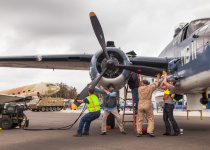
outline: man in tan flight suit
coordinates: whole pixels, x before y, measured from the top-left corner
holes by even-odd
[[[142,135],[142,123],[144,118],[144,114],[146,114],[146,117],[148,121],[148,125],[147,132],[149,135],[149,136],[154,137],[154,132],[153,134],[154,126],[154,118],[152,104],[151,99],[153,91],[157,88],[159,81],[160,77],[160,73],[159,75],[158,73],[157,78],[153,85],[148,86],[149,84],[150,83],[146,80],[143,80],[141,83],[141,85],[138,90],[139,97],[138,110],[137,128],[137,137],[141,137]]]

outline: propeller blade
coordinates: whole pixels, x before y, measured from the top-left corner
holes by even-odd
[[[159,73],[162,74],[162,72],[164,69],[153,67],[142,66],[136,65],[117,65],[114,67],[116,67],[128,70],[134,72],[138,73],[139,74],[150,76],[155,76]]]
[[[81,91],[78,98],[79,100],[83,100],[84,98],[88,96],[88,92],[90,88],[95,88],[95,87],[98,83],[104,74],[106,72],[107,68],[105,68],[100,75],[99,75],[89,84]],[[72,104],[72,109],[76,109],[81,103],[76,102],[78,101],[73,101],[75,102]]]
[[[93,28],[96,36],[100,44],[107,59],[108,61],[109,57],[108,52],[107,52],[105,43],[105,39],[102,28],[98,19],[94,12],[90,12],[90,18],[92,25]]]

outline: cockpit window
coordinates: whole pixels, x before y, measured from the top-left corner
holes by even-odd
[[[179,23],[179,24],[175,26],[174,30],[174,34],[173,38],[175,38],[180,32],[187,23],[181,22],[183,23]]]
[[[196,20],[191,22],[188,27],[186,38],[187,38],[195,31],[201,27],[205,25],[206,25],[206,23],[210,21],[210,19],[199,19],[201,20]]]
[[[56,85],[53,84],[47,84],[47,87],[54,86]]]

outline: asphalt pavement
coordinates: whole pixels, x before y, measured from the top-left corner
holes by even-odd
[[[173,136],[165,136],[161,135],[165,132],[165,128],[161,113],[157,114],[159,115],[155,115],[155,137],[149,137],[147,134],[142,137],[136,137],[136,132],[133,131],[133,123],[127,123],[123,125],[127,134],[125,135],[121,134],[118,127],[116,121],[116,128],[107,130],[107,135],[100,135],[100,128],[102,120],[102,116],[98,119],[91,123],[90,132],[90,136],[74,137],[73,136],[76,132],[79,122],[79,121],[69,130],[55,130],[33,131],[27,131],[20,129],[0,130],[0,142],[1,143],[0,150],[60,150],[83,149],[87,150],[91,149],[96,150],[111,150],[115,149],[124,150],[143,149],[148,150],[152,149],[171,150],[184,150],[189,149],[193,150],[210,149],[210,144],[209,140],[210,134],[210,117],[203,117],[203,121],[195,120],[187,120],[185,116],[179,116],[181,115],[175,117],[178,123],[180,128],[183,129],[183,135]],[[24,112],[30,120],[30,124],[29,129],[39,129],[58,128],[66,126],[73,123],[79,114],[68,110],[64,110],[57,112],[32,112],[28,110]],[[125,120],[131,120],[133,116],[127,116]]]

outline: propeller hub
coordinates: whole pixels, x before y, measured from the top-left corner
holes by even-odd
[[[115,64],[114,60],[113,60],[110,58],[107,62],[107,68],[110,69],[114,68]]]
[[[118,76],[122,73],[122,69],[120,69],[114,66],[124,63],[123,62],[123,60],[119,54],[115,52],[110,52],[109,55],[110,56],[108,60],[104,55],[105,54],[101,54],[98,59],[97,64],[97,68],[99,71],[99,73],[106,68],[107,68],[107,69],[104,75],[103,76],[107,78],[114,78]]]

